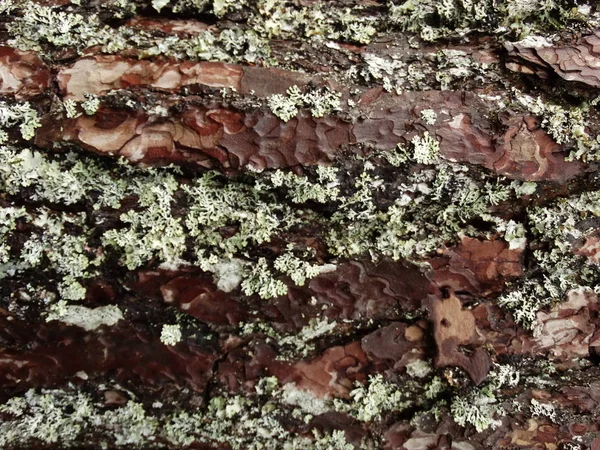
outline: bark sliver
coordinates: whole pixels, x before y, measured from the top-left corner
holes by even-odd
[[[459,350],[459,346],[477,344],[477,336],[475,318],[471,312],[463,309],[460,300],[452,293],[449,298],[443,299],[435,298],[432,303],[432,318],[434,325],[434,336],[438,352],[435,362],[435,367],[457,366],[464,370],[475,384],[479,384],[486,378],[491,366],[490,356],[479,346],[468,356]]]

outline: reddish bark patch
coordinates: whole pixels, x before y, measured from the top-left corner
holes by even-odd
[[[218,88],[228,88],[240,91],[240,83],[243,71],[241,67],[231,64],[216,62],[184,62],[178,63],[166,60],[155,60],[157,61],[127,59],[116,55],[101,55],[79,59],[71,65],[61,69],[56,77],[62,93],[65,98],[80,101],[85,100],[84,94],[102,95],[113,89],[123,89],[139,87],[150,87],[169,92],[175,92],[185,86],[197,84]]]
[[[572,247],[572,252],[577,255],[585,256],[591,261],[597,264],[600,264],[600,230],[595,230],[585,235],[584,235],[582,239],[575,242]]]
[[[510,115],[502,118],[503,124],[508,127],[504,133],[498,140],[496,145],[501,157],[493,163],[493,169],[498,173],[512,178],[530,181],[542,181],[550,179],[563,182],[580,174],[585,166],[579,161],[565,161],[565,156],[562,147],[553,140],[545,131],[541,130],[538,119],[531,116],[518,116]]]
[[[568,44],[561,46],[556,46],[540,38],[529,38],[513,43],[504,43],[509,55],[509,61],[506,65],[510,70],[528,74],[534,74],[542,78],[547,78],[553,73],[568,81],[577,81],[593,87],[600,87],[600,67],[597,62],[600,55],[600,29],[596,29],[592,33],[581,38],[574,44]]]
[[[434,270],[434,281],[441,288],[446,288],[456,291],[465,291],[484,296],[499,292],[503,289],[506,278],[520,277],[522,273],[522,249],[516,249],[510,250],[508,244],[502,240],[488,241],[482,241],[472,238],[464,237],[458,246],[445,250],[442,257],[434,258],[430,262]]]
[[[394,313],[413,310],[419,308],[426,295],[429,282],[417,268],[407,266],[402,263],[385,260],[378,264],[368,262],[350,261],[339,266],[336,271],[320,275],[310,281],[309,287],[317,301],[329,306],[326,313],[328,317],[343,319],[392,318]]]
[[[198,346],[181,343],[175,346],[165,346],[155,337],[127,326],[124,321],[113,327],[102,327],[90,333],[74,326],[68,326],[59,322],[52,322],[38,326],[33,334],[20,329],[31,327],[26,323],[0,317],[0,325],[3,340],[8,336],[11,341],[20,336],[18,345],[0,350],[0,381],[4,387],[13,386],[50,386],[77,378],[77,372],[83,372],[92,377],[112,372],[118,379],[131,381],[138,380],[146,386],[163,386],[167,384],[190,388],[202,392],[212,374],[212,366],[218,356],[211,351]]]
[[[288,367],[278,363],[271,368],[271,372],[277,376],[282,384],[295,383],[298,389],[307,390],[320,397],[338,397],[347,398],[356,381],[364,382],[366,378],[365,370],[368,365],[367,355],[361,350],[360,342],[355,342],[342,346],[338,346],[327,349],[322,355],[311,361],[300,361]]]
[[[598,316],[599,307],[597,295],[592,290],[579,289],[570,291],[567,295],[567,301],[554,306],[548,313],[541,311],[537,313],[537,323],[535,328],[533,346],[531,351],[536,353],[548,352],[556,358],[567,360],[578,357],[589,357],[591,347],[596,351],[600,350],[600,335],[598,331],[600,323]]]
[[[204,277],[182,276],[174,279],[160,287],[165,302],[175,304],[182,311],[204,322],[216,324],[237,324],[247,316],[241,305],[227,294],[218,290],[212,281],[208,280]]]
[[[371,361],[383,370],[385,370],[386,366],[398,370],[402,369],[409,363],[425,357],[425,330],[420,327],[426,324],[420,324],[408,326],[400,322],[396,322],[384,327],[383,327],[363,337],[361,341],[362,348],[369,357]]]
[[[24,100],[41,94],[49,88],[51,75],[49,69],[35,53],[20,51],[10,47],[0,46],[0,95],[5,95],[14,96],[16,100]]]

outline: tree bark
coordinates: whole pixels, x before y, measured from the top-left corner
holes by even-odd
[[[108,448],[273,449],[600,449],[599,183],[600,11],[594,2],[490,0],[334,1],[54,1],[24,2],[0,1],[0,447],[10,449]]]

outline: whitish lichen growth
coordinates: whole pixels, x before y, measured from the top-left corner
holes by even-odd
[[[289,207],[274,201],[274,196],[270,195],[263,196],[256,190],[245,184],[232,182],[227,183],[216,173],[206,173],[194,181],[192,185],[182,187],[190,200],[190,205],[185,223],[191,236],[195,238],[199,249],[210,248],[212,252],[219,251],[226,256],[230,256],[251,244],[259,244],[269,241],[276,232],[285,230],[295,222]],[[238,233],[228,238],[224,238],[218,231],[219,228],[238,224]],[[200,257],[204,257],[203,252]]]
[[[0,101],[0,127],[8,128],[19,125],[20,132],[23,139],[30,140],[35,136],[35,130],[41,126],[37,112],[28,102],[13,104],[7,104],[6,102]],[[5,132],[0,139],[0,144],[4,143],[8,140]]]
[[[469,33],[480,31],[497,34],[501,36],[513,34],[516,38],[544,30],[556,30],[573,21],[584,20],[585,16],[572,7],[569,2],[558,0],[511,0],[498,4],[493,0],[474,1],[470,0],[411,0],[398,3],[391,3],[389,7],[389,21],[402,30],[417,33],[424,41],[432,41],[451,36],[463,36]]]
[[[130,210],[120,216],[121,221],[129,226],[125,228],[108,230],[104,235],[103,240],[106,245],[121,248],[125,255],[124,264],[131,270],[140,266],[155,256],[159,257],[164,263],[177,263],[185,249],[185,235],[180,218],[173,217],[171,209],[174,201],[174,195],[179,185],[172,175],[164,172],[150,171],[148,177],[136,177],[129,188],[139,197],[140,211]]]
[[[593,191],[561,199],[544,207],[533,207],[528,210],[529,228],[534,238],[534,243],[539,246],[543,244],[545,250],[537,249],[532,253],[540,273],[536,278],[526,280],[517,289],[502,295],[498,300],[499,304],[511,310],[514,320],[525,328],[533,328],[536,322],[537,313],[541,308],[561,301],[568,290],[584,287],[589,287],[597,291],[598,282],[600,278],[600,268],[590,259],[573,253],[573,244],[595,229],[590,222],[600,215],[600,192]]]
[[[46,321],[52,321],[57,320],[68,324],[77,326],[89,331],[94,330],[102,325],[111,326],[116,324],[119,320],[123,319],[123,314],[117,305],[109,305],[93,308],[77,305],[69,305],[64,300],[60,300],[49,308],[49,313],[46,318]]]
[[[481,432],[491,427],[495,428],[500,425],[500,421],[493,417],[501,411],[495,403],[495,398],[485,395],[475,393],[465,397],[459,397],[454,399],[452,403],[451,410],[452,415],[456,423],[461,426],[473,425],[477,432]]]
[[[8,243],[8,238],[12,232],[16,229],[18,219],[28,217],[25,208],[7,207],[0,207],[0,278],[2,278],[2,272],[6,270],[2,267],[9,262],[11,258],[10,253],[10,247]]]
[[[86,101],[82,102],[81,106],[84,111],[86,115],[93,115],[97,112],[100,105],[100,100],[96,95],[85,94]]]
[[[8,27],[8,32],[13,37],[8,44],[23,50],[33,50],[51,56],[57,50],[71,48],[82,54],[85,49],[92,46],[100,45],[105,53],[118,54],[127,49],[134,51],[145,57],[162,55],[179,59],[257,62],[269,60],[269,48],[268,41],[262,38],[254,30],[226,29],[217,35],[208,30],[191,37],[183,39],[176,35],[160,36],[124,25],[117,28],[111,27],[101,22],[100,15],[90,13],[85,15],[61,10],[49,6],[35,5],[24,2],[17,8],[21,14],[16,14]],[[123,1],[111,3],[116,8],[115,17],[121,18],[135,10],[135,4]],[[167,4],[160,0],[154,6],[162,9]],[[185,6],[185,2],[177,2],[178,5]],[[88,109],[93,110],[93,101]]]
[[[302,203],[311,200],[321,203],[336,200],[339,194],[338,168],[332,167],[318,166],[316,170],[318,177],[315,183],[311,182],[307,176],[299,176],[292,173],[281,170],[272,172],[267,175],[269,183],[263,181],[257,182],[256,188],[262,190],[267,190],[284,186],[286,187],[286,193],[294,203]]]
[[[437,118],[437,114],[433,110],[429,109],[426,109],[421,111],[421,117],[426,124],[429,125],[434,125],[436,122]]]
[[[99,21],[95,16],[85,17],[79,14],[58,11],[50,7],[32,4],[25,2],[22,15],[9,24],[8,31],[15,38],[8,43],[21,49],[42,51],[41,45],[49,44],[59,47],[74,47],[78,49],[102,43],[104,38]]]
[[[246,263],[240,259],[235,258],[225,259],[220,259],[213,255],[213,257],[203,260],[201,268],[206,271],[214,274],[215,283],[219,289],[225,292],[231,292],[239,287],[243,278],[244,267]]]
[[[38,151],[5,146],[0,146],[0,185],[3,191],[16,195],[23,187],[34,186],[34,191],[31,198],[38,201],[44,200],[54,203],[62,203],[69,205],[79,202],[94,194],[97,200],[94,204],[95,209],[108,206],[116,209],[120,207],[120,202],[126,192],[126,181],[102,168],[93,160],[86,158],[80,158],[73,153],[69,153],[65,159],[52,160]]]
[[[161,331],[160,339],[162,343],[168,346],[173,346],[181,341],[182,337],[181,327],[177,324],[164,324]]]
[[[304,285],[306,279],[314,278],[321,273],[321,266],[311,264],[304,260],[295,256],[290,251],[277,257],[274,262],[274,268],[290,277],[295,284],[300,286]]]
[[[265,258],[259,258],[258,262],[250,269],[241,285],[243,293],[247,295],[257,294],[262,298],[266,299],[287,294],[288,289],[286,284],[279,280],[275,279],[268,266]]]
[[[182,259],[188,250],[196,256],[196,265],[215,274],[215,280],[231,280],[220,284],[231,290],[240,285],[244,293],[269,298],[286,294],[288,281],[299,285],[322,272],[324,262],[316,263],[314,253],[301,246],[269,258],[250,260],[247,250],[263,244],[295,227],[315,226],[323,236],[331,254],[347,256],[368,253],[375,259],[382,255],[398,259],[424,256],[457,237],[458,233],[477,235],[479,230],[468,223],[475,218],[490,222],[512,240],[518,240],[519,225],[506,223],[488,212],[489,208],[508,198],[514,191],[500,180],[472,179],[467,168],[456,164],[451,165],[438,158],[438,142],[426,133],[412,139],[411,144],[391,152],[383,152],[356,164],[359,171],[354,179],[336,167],[319,167],[302,176],[283,170],[260,173],[247,172],[245,180],[226,179],[216,172],[206,172],[190,182],[180,183],[178,171],[173,168],[157,169],[137,169],[122,163],[109,169],[94,160],[71,153],[51,158],[34,150],[0,147],[0,182],[4,191],[17,196],[27,188],[31,199],[67,204],[92,204],[93,209],[120,208],[124,197],[132,199],[118,215],[119,226],[104,230],[101,235],[102,248],[91,248],[85,237],[94,230],[83,225],[82,232],[62,239],[45,237],[43,243],[35,233],[26,243],[22,259],[14,262],[10,273],[40,264],[47,256],[62,275],[61,292],[65,299],[83,299],[85,289],[81,279],[93,273],[89,268],[101,263],[106,252],[116,251],[123,266],[130,270],[155,262],[169,268],[186,262]],[[376,172],[374,162],[385,165],[385,159],[405,173],[394,190],[385,194],[387,205],[378,204],[378,198],[387,189],[384,181]],[[412,162],[436,164],[435,169],[426,167],[418,171],[407,171]],[[78,261],[72,272],[58,262],[63,258]],[[223,261],[235,261],[237,269],[226,271]],[[313,204],[323,205],[333,213],[323,215]],[[290,203],[307,203],[304,209],[291,208]]]
[[[249,322],[242,325],[240,331],[241,335],[261,334],[266,336],[266,341],[271,344],[277,346],[279,350],[277,359],[286,360],[300,357],[304,358],[316,350],[315,341],[319,338],[333,335],[338,325],[336,321],[331,322],[326,319],[319,319],[315,318],[310,320],[309,324],[303,327],[295,334],[286,334],[278,332],[271,325],[261,322]]]
[[[297,86],[293,86],[287,89],[287,95],[276,94],[270,97],[268,103],[269,107],[273,113],[285,122],[296,116],[301,108],[305,108],[310,109],[312,116],[319,118],[331,113],[340,107],[341,103],[341,93],[333,91],[327,87],[309,90],[303,94]]]
[[[28,442],[35,439],[47,444],[59,443],[67,445],[75,440],[91,417],[93,413],[93,406],[91,400],[86,395],[79,393],[74,396],[66,395],[59,390],[51,391],[46,391],[39,395],[32,388],[22,397],[13,397],[0,407],[0,411],[13,417],[17,420],[8,420],[0,422],[0,443],[3,447]],[[65,409],[74,407],[71,413],[67,413]]]
[[[497,417],[504,416],[506,412],[503,407],[497,404],[500,391],[503,386],[513,387],[517,386],[520,380],[519,374],[512,366],[495,364],[493,369],[488,375],[488,379],[485,384],[478,388],[471,388],[466,395],[453,397],[451,407],[451,413],[456,423],[462,426],[473,425],[478,433],[490,428],[495,428],[502,423]]]
[[[415,136],[411,142],[413,145],[413,158],[417,163],[426,164],[431,164],[437,159],[439,152],[439,143],[426,131],[423,136]]]
[[[550,421],[554,422],[556,419],[556,411],[554,406],[550,403],[542,403],[535,399],[531,399],[530,411],[533,417],[547,417]]]
[[[298,114],[299,110],[296,102],[292,100],[292,99],[281,94],[274,94],[269,98],[268,105],[271,111],[278,117],[285,122],[287,122],[293,118]]]
[[[81,115],[81,114],[77,109],[77,102],[71,99],[68,99],[63,102],[63,107],[65,111],[67,118],[75,118]]]
[[[537,312],[543,307],[549,305],[550,302],[547,296],[546,290],[540,285],[534,282],[526,282],[522,288],[516,291],[512,291],[502,295],[498,299],[498,304],[510,310],[512,314],[514,321],[525,328],[532,330],[536,322]]]
[[[433,369],[430,363],[424,360],[418,359],[406,365],[406,370],[408,375],[412,377],[421,378],[426,377],[432,373]]]
[[[94,254],[93,250],[87,244],[90,231],[85,224],[85,218],[83,214],[54,213],[44,208],[40,208],[34,213],[29,215],[25,218],[34,226],[33,231],[28,235],[23,236],[23,249],[20,254],[11,251],[11,241],[8,237],[2,248],[2,264],[0,264],[0,278],[12,276],[43,265],[50,279],[54,278],[60,295],[63,299],[72,300],[79,300],[85,297],[86,290],[81,281],[96,274],[96,269],[103,261],[102,253]],[[67,230],[78,230],[77,234],[71,234]]]
[[[361,421],[370,421],[376,418],[381,418],[381,414],[390,411],[399,411],[409,407],[414,403],[409,398],[408,393],[392,383],[386,382],[381,374],[377,374],[369,377],[369,382],[365,386],[358,384],[356,388],[349,393],[352,400],[351,406],[339,400],[334,402],[339,410],[347,410],[347,412]]]

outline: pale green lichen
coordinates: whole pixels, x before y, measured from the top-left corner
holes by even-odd
[[[448,385],[438,376],[436,374],[427,385],[424,394],[426,399],[432,400],[436,399],[443,391],[447,389]]]
[[[84,111],[86,115],[93,115],[97,112],[100,105],[100,100],[96,95],[85,94],[86,101],[82,102],[81,106]]]
[[[488,73],[488,65],[475,60],[472,55],[460,50],[448,49],[443,49],[436,53],[436,61],[437,65],[435,73],[435,77],[439,84],[441,90],[449,90],[462,81],[472,79],[477,75],[494,80],[497,76],[494,72]]]
[[[102,43],[106,38],[107,28],[102,27],[96,16],[85,17],[79,14],[60,11],[48,6],[36,5],[25,2],[22,15],[15,18],[8,26],[8,31],[15,38],[8,43],[20,49],[42,51],[42,45],[49,44],[58,47],[73,47],[80,49]]]
[[[426,164],[431,164],[437,159],[439,152],[439,143],[427,131],[421,136],[416,136],[410,141],[413,145],[413,158],[417,163]]]
[[[362,56],[365,63],[363,67],[353,66],[348,73],[349,76],[360,75],[366,81],[381,81],[386,91],[396,90],[398,94],[401,86],[409,75],[406,69],[407,64],[399,59],[395,59],[393,56],[385,57],[372,53],[367,52]]]
[[[287,294],[288,289],[286,284],[281,281],[274,278],[274,276],[268,266],[265,258],[259,258],[256,264],[252,266],[241,285],[242,291],[247,295],[257,294],[262,298],[267,299],[280,296]]]
[[[545,290],[538,284],[534,282],[528,282],[519,290],[506,293],[499,297],[497,301],[499,305],[508,309],[512,312],[513,320],[525,328],[532,329],[536,322],[537,312],[543,307],[548,305],[549,301]]]
[[[453,417],[456,423],[462,426],[473,425],[478,433],[490,428],[494,429],[502,423],[497,417],[505,416],[506,412],[502,406],[498,405],[498,398],[501,388],[506,386],[510,387],[514,387],[518,385],[520,380],[520,374],[515,368],[509,365],[494,364],[492,371],[488,374],[488,378],[484,384],[477,388],[470,388],[468,392],[464,395],[458,395],[453,397],[450,409]]]
[[[270,0],[262,0],[256,3],[256,9],[249,19],[249,25],[261,35],[268,39],[279,38],[296,38],[300,35],[305,39],[317,42],[327,39],[349,41],[364,44],[369,43],[377,31],[375,17],[360,14],[361,7],[338,9],[340,8],[328,8],[318,2],[302,7],[295,3],[285,1],[277,2]]]
[[[287,196],[289,196],[294,203],[302,203],[311,200],[321,203],[325,203],[329,201],[335,201],[339,194],[338,168],[332,167],[318,166],[316,170],[317,178],[317,182],[312,182],[305,176],[299,176],[283,170],[279,170],[266,174],[266,180],[257,181],[255,185],[256,189],[268,191],[273,188],[279,188],[285,186]]]
[[[157,418],[147,415],[145,410],[142,404],[129,400],[125,406],[112,410],[105,411],[102,415],[96,415],[92,417],[91,424],[110,430],[110,434],[117,446],[127,446],[144,444],[154,440],[154,436],[158,428],[159,422]]]
[[[371,377],[365,385],[357,383],[349,399],[320,398],[291,384],[280,386],[276,377],[260,378],[255,388],[256,393],[241,395],[222,394],[213,396],[207,405],[194,411],[181,411],[176,404],[167,413],[160,402],[155,402],[151,409],[136,401],[133,392],[128,392],[132,398],[124,406],[108,409],[94,402],[90,394],[85,394],[70,386],[62,390],[43,390],[39,393],[32,389],[23,396],[14,396],[0,407],[3,418],[0,422],[0,445],[25,445],[35,440],[48,444],[59,442],[67,446],[93,431],[96,440],[100,443],[129,448],[157,443],[163,445],[165,440],[172,445],[185,446],[195,443],[212,446],[225,443],[235,450],[259,450],[267,448],[280,448],[286,450],[312,449],[329,450],[351,449],[355,447],[346,442],[345,433],[340,429],[324,434],[311,425],[301,434],[281,422],[282,413],[290,413],[292,420],[300,420],[308,425],[313,416],[331,411],[343,412],[363,421],[380,420],[384,414],[398,412],[409,405],[404,399],[419,387],[415,385],[398,385],[385,381],[380,375]],[[370,438],[362,442],[369,449],[375,444]]]
[[[34,439],[47,444],[59,443],[66,445],[74,441],[81,432],[93,413],[93,406],[91,400],[86,395],[79,393],[72,397],[68,396],[57,390],[38,394],[31,388],[23,397],[13,397],[6,403],[0,406],[0,412],[4,413],[16,418],[15,420],[0,421],[0,445],[5,446],[28,442]],[[66,408],[73,408],[71,413],[65,413]]]
[[[194,251],[200,268],[215,274],[215,280],[230,278],[231,289],[241,286],[247,295],[258,294],[266,298],[286,294],[287,286],[280,278],[282,274],[298,285],[323,271],[323,265],[313,261],[314,255],[299,248],[282,255],[251,261],[245,253],[249,247],[265,243],[294,226],[310,225],[322,227],[330,254],[341,255],[368,253],[374,258],[384,255],[397,259],[424,256],[461,233],[478,233],[467,222],[474,218],[486,220],[498,227],[505,226],[501,220],[488,213],[488,208],[506,199],[512,191],[499,181],[476,180],[469,176],[467,167],[447,164],[437,156],[438,146],[436,140],[426,134],[414,138],[411,144],[398,150],[373,155],[373,159],[363,159],[362,170],[343,193],[340,188],[347,177],[336,167],[319,167],[303,176],[282,170],[255,174],[249,171],[247,181],[227,180],[215,172],[206,172],[190,183],[180,184],[176,169],[136,169],[122,163],[109,171],[91,159],[78,157],[73,153],[53,158],[31,150],[0,147],[5,170],[0,169],[0,181],[5,191],[16,195],[25,187],[34,187],[34,199],[70,204],[93,201],[94,209],[109,207],[118,209],[124,196],[135,199],[119,216],[122,226],[106,230],[101,237],[106,250],[113,249],[118,252],[122,264],[129,269],[135,269],[157,259],[159,263],[171,267],[186,263],[182,258],[187,249]],[[59,283],[60,292],[66,299],[77,299],[86,294],[82,279],[88,276],[84,265],[76,274],[65,271],[58,265],[63,245],[57,244],[55,249],[46,249],[36,237],[25,245],[22,259],[13,269],[36,266],[47,256],[60,271],[64,280]],[[376,197],[385,191],[385,183],[375,172],[374,161],[383,158],[391,161],[404,171],[410,162],[436,163],[436,170],[426,168],[408,174],[383,207],[377,204]],[[92,266],[102,262],[82,251],[88,243],[69,236],[66,240],[72,248],[67,260]],[[281,197],[295,203],[315,202],[333,209],[331,216],[323,215],[309,207],[299,211],[292,208]],[[236,269],[225,275],[221,262],[237,260]],[[186,204],[185,212],[175,206],[182,199]],[[224,228],[235,229],[234,233],[222,234]],[[508,225],[511,230],[519,230],[517,223]]]
[[[430,109],[426,109],[421,111],[420,115],[424,122],[428,125],[433,125],[435,124],[437,119],[437,115],[434,110]]]
[[[281,94],[274,94],[269,98],[268,105],[271,111],[278,117],[285,122],[287,122],[293,118],[298,114],[299,110],[296,102],[289,98]]]
[[[181,327],[177,324],[163,324],[161,332],[160,339],[163,344],[169,346],[174,346],[182,340],[182,336]]]
[[[77,109],[77,102],[71,99],[68,99],[63,102],[63,107],[65,111],[67,118],[75,118],[81,115],[81,114]]]
[[[181,219],[173,217],[171,210],[174,199],[173,195],[179,186],[173,175],[164,172],[150,171],[150,177],[139,177],[134,179],[130,188],[139,198],[139,204],[141,211],[130,210],[120,216],[121,221],[128,224],[128,228],[108,230],[103,237],[104,244],[122,249],[124,253],[124,264],[131,270],[140,266],[155,256],[159,257],[163,262],[169,263],[178,262],[185,248],[185,233],[181,223]]]
[[[0,263],[7,263],[11,257],[9,252],[10,248],[7,242],[9,236],[16,228],[18,219],[28,217],[25,208],[19,207],[0,207]]]
[[[321,273],[321,266],[311,264],[290,252],[286,252],[275,259],[274,264],[274,268],[290,277],[295,284],[300,286],[304,285],[306,279],[314,278]]]
[[[347,409],[347,412],[361,421],[370,421],[377,418],[381,418],[381,414],[390,411],[398,411],[410,407],[413,403],[409,398],[408,393],[398,386],[384,380],[381,374],[369,376],[369,382],[365,385],[357,384],[356,388],[349,393],[352,400],[352,406],[348,408],[348,404],[338,400],[334,402],[339,410]]]
[[[64,300],[60,300],[49,308],[49,312],[45,321],[52,321],[56,320],[61,322],[80,327],[88,331],[94,330],[102,325],[111,326],[116,324],[119,320],[123,319],[123,314],[117,305],[106,305],[93,308],[77,305],[69,305]]]
[[[100,45],[103,52],[117,54],[128,48],[138,52],[144,57],[161,55],[176,58],[228,61],[244,61],[252,63],[269,60],[269,43],[252,30],[227,29],[216,35],[209,30],[192,37],[182,39],[176,35],[158,36],[153,33],[126,26],[113,28],[101,22],[98,15],[91,13],[84,15],[41,5],[32,5],[24,1],[19,7],[21,14],[15,16],[8,27],[8,31],[13,38],[8,43],[22,50],[33,50],[51,55],[57,49],[72,48],[81,54],[88,47]],[[101,5],[100,7],[112,9],[115,17],[122,18],[135,11],[135,4],[121,0]],[[161,1],[156,7],[167,6]],[[176,6],[185,6],[183,2],[177,2]]]
[[[312,318],[308,324],[300,329],[297,333],[291,334],[281,333],[274,329],[272,325],[258,321],[256,322],[248,322],[241,325],[240,331],[241,335],[262,334],[266,335],[266,340],[279,348],[278,359],[285,360],[301,357],[306,357],[316,350],[315,341],[319,338],[333,335],[338,325],[336,321],[329,322],[327,319]]]
[[[309,419],[317,415],[326,413],[331,411],[331,407],[330,402],[315,395],[311,392],[307,390],[298,389],[294,383],[286,383],[282,388],[281,400],[284,404],[298,407],[301,412]]]
[[[244,271],[244,267],[247,263],[240,259],[236,258],[219,258],[215,255],[211,255],[211,257],[200,260],[202,270],[213,273],[214,277],[215,283],[219,289],[225,292],[231,292],[239,287],[243,279]]]
[[[515,250],[517,249],[524,250],[526,246],[527,240],[526,234],[526,230],[523,224],[511,220],[502,224],[504,225],[497,229],[504,232],[504,237],[505,241],[509,243],[509,250]]]
[[[406,365],[406,371],[409,376],[418,378],[422,378],[426,377],[432,373],[433,369],[429,362],[421,359],[418,359],[411,362]]]
[[[341,430],[334,430],[330,435],[321,433],[317,430],[313,428],[313,434],[316,440],[314,443],[314,450],[353,450],[356,448],[351,444],[346,441],[345,431]],[[289,447],[284,450],[292,450],[293,447]]]
[[[495,33],[501,36],[509,34],[519,37],[544,30],[552,30],[559,29],[571,22],[585,20],[585,14],[581,13],[568,2],[559,0],[511,0],[498,4],[493,0],[474,1],[470,0],[407,0],[398,4],[392,3],[389,7],[389,21],[402,30],[418,33],[422,40],[432,41],[451,36],[460,36],[479,31]]]
[[[341,103],[341,93],[333,91],[327,87],[314,89],[311,89],[303,94],[297,86],[292,86],[286,91],[286,95],[279,94],[275,94],[269,97],[268,104],[272,112],[282,120],[286,122],[296,116],[301,108],[309,108],[312,116],[319,118],[331,113],[340,107]]]
[[[252,187],[241,183],[225,183],[215,172],[203,174],[190,185],[182,186],[188,196],[190,203],[185,223],[189,231],[189,235],[196,238],[197,249],[210,248],[211,252],[220,251],[229,257],[252,243],[259,244],[269,241],[276,232],[284,231],[295,222],[290,210],[287,206],[275,202],[272,194],[263,195]],[[229,238],[225,238],[218,232],[219,228],[235,224],[239,225],[238,233]]]
[[[86,288],[79,282],[96,274],[96,269],[103,261],[102,254],[93,254],[92,249],[88,247],[89,231],[85,224],[85,214],[52,213],[43,207],[25,217],[36,227],[23,244],[23,253],[15,255],[11,252],[7,244],[4,248],[4,264],[0,265],[0,278],[15,275],[24,271],[38,267],[45,263],[47,272],[56,274],[56,284],[58,291],[64,299],[73,300],[79,300],[85,298]],[[77,235],[68,233],[65,228],[80,230]]]
[[[532,207],[528,209],[527,214],[530,230],[536,245],[544,244],[544,250],[536,249],[532,253],[539,271],[537,278],[525,280],[518,288],[499,297],[498,303],[510,309],[516,322],[526,328],[534,328],[538,311],[545,307],[561,301],[568,290],[584,287],[596,288],[600,275],[599,267],[588,258],[576,255],[572,251],[574,242],[583,238],[587,232],[593,230],[589,222],[600,215],[600,192],[592,191],[560,199],[543,207]]]
[[[496,428],[502,423],[494,418],[500,411],[499,407],[495,404],[495,398],[477,393],[474,393],[466,397],[460,397],[453,399],[451,407],[451,413],[456,423],[461,426],[473,425],[477,432],[482,432],[491,427]]]
[[[547,417],[550,421],[555,422],[557,413],[554,405],[550,403],[544,403],[540,402],[534,398],[532,398],[530,406],[530,411],[533,417]]]
[[[152,6],[156,11],[160,13],[160,12],[163,8],[169,4],[169,0],[152,0]]]
[[[0,0],[0,14],[10,13],[13,8],[15,7],[15,3],[11,0]]]
[[[18,125],[23,139],[30,140],[35,136],[35,130],[41,126],[37,112],[28,102],[12,104],[9,104],[3,101],[0,101],[0,127],[12,127]],[[6,137],[2,139],[5,143],[7,139]]]
[[[69,205],[81,201],[94,192],[99,194],[98,200],[94,205],[95,209],[105,206],[120,208],[120,200],[124,197],[126,189],[126,181],[101,168],[96,162],[86,158],[79,158],[73,153],[68,154],[66,159],[52,160],[38,151],[27,149],[18,149],[14,147],[0,146],[0,185],[5,192],[16,194],[21,188],[32,186],[36,187],[32,199],[49,201],[55,203],[63,203]]]

